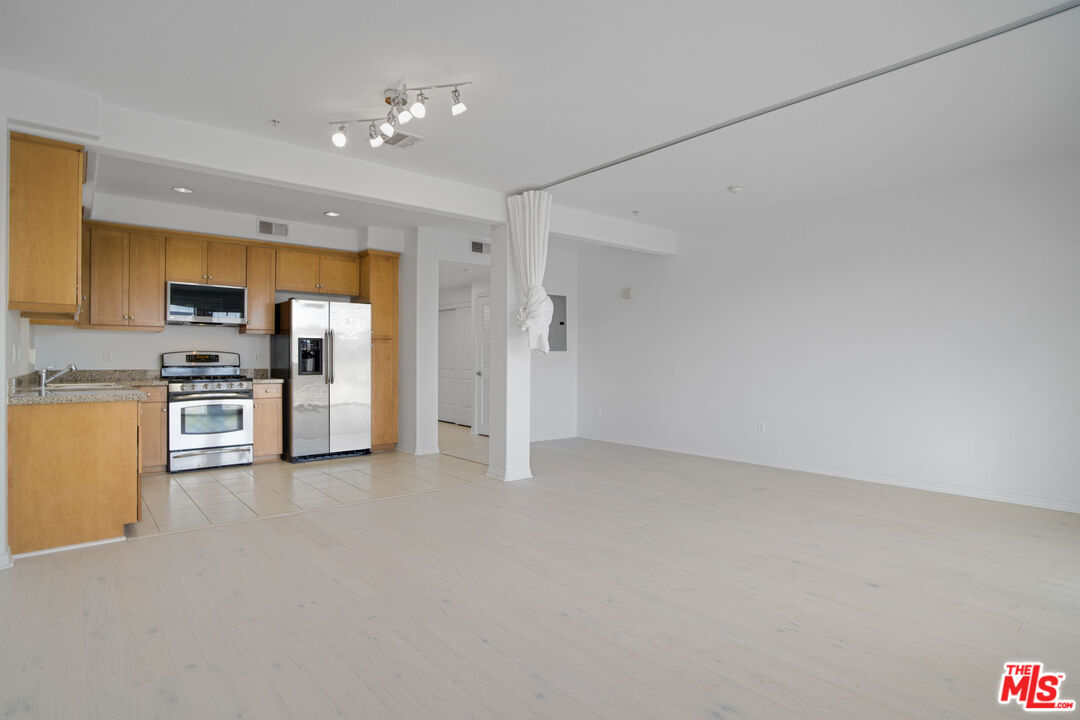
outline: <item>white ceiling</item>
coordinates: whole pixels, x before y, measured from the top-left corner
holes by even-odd
[[[171,4],[121,0],[8,0],[0,6],[0,66],[99,92],[109,103],[233,129],[500,190],[535,185],[778,101],[955,41],[1049,7],[1054,0],[842,0],[753,3],[722,0],[672,0],[662,3],[551,0],[530,4],[490,0],[407,0],[385,7],[339,0],[232,0],[192,0]],[[556,201],[629,219],[633,208],[647,224],[683,229],[733,207],[724,187],[735,182],[749,189],[736,201],[747,205],[804,201],[1077,148],[1080,9],[986,43],[556,189]],[[362,141],[337,152],[328,142],[331,118],[380,112],[382,89],[403,80],[422,84],[463,79],[476,82],[462,91],[470,112],[451,119],[445,93],[433,96],[428,117],[407,127],[429,139],[413,148],[372,150]]]
[[[448,230],[487,237],[491,228],[484,224],[374,204],[351,199],[304,191],[251,181],[110,156],[99,156],[95,172],[96,192],[177,204],[256,215],[266,218],[297,221],[333,227],[357,229],[368,226],[399,228],[422,226],[443,228]],[[190,187],[193,194],[180,194],[171,189],[177,186]],[[326,210],[340,211],[341,217],[331,218],[323,215]]]

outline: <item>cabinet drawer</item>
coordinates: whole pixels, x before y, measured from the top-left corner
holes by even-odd
[[[253,386],[253,393],[255,398],[263,398],[282,397],[282,383],[255,383]]]
[[[157,386],[137,386],[135,389],[144,393],[144,397],[143,402],[165,402],[167,398],[167,387],[162,384]]]

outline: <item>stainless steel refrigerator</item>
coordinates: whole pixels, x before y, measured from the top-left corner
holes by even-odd
[[[367,304],[294,299],[277,304],[277,332],[271,340],[271,376],[284,378],[284,454],[291,462],[371,451],[371,306]]]

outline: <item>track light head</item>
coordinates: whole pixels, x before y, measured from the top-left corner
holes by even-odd
[[[424,103],[427,98],[422,91],[420,91],[415,102],[410,106],[409,110],[413,117],[421,119],[425,117],[426,113],[426,107]]]
[[[392,137],[395,133],[395,129],[396,119],[392,113],[387,116],[387,118],[379,127],[380,132],[387,138]]]
[[[400,107],[395,106],[392,111],[397,120],[399,125],[407,124],[414,116],[403,105]]]
[[[346,133],[346,129],[344,125],[341,125],[335,133],[331,137],[331,141],[336,147],[341,148],[347,144],[348,140]]]
[[[369,127],[369,142],[372,148],[377,148],[381,146],[384,141],[377,128],[376,127],[373,121]]]
[[[461,101],[459,88],[455,87],[451,93],[451,111],[453,116],[459,115],[467,110],[467,106]]]

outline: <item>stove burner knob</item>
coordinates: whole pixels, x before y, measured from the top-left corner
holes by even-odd
[[[217,383],[216,385],[216,389],[221,389],[223,386],[223,384],[221,383]]]
[[[210,387],[211,386],[207,383],[203,383],[202,385],[202,389],[209,389]]]
[[[227,387],[229,388],[233,388],[235,387],[234,383],[228,383]]]

